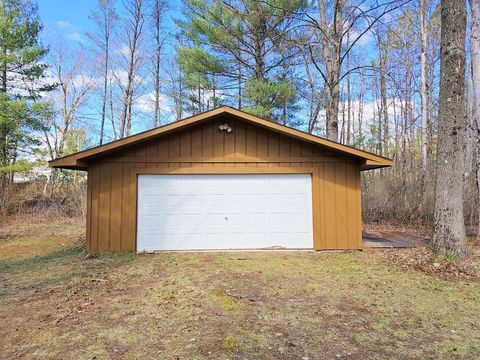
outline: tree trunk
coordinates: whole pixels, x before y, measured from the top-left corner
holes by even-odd
[[[387,56],[385,47],[385,43],[379,31],[377,33],[378,50],[379,54],[380,75],[380,98],[381,104],[379,114],[379,132],[380,132],[379,136],[380,140],[383,140],[383,143],[379,143],[380,149],[380,154],[384,154],[382,155],[388,156],[389,125],[388,122],[388,110],[387,91],[386,84],[387,60]],[[383,135],[381,130],[383,124]]]
[[[154,40],[155,44],[154,59],[155,64],[154,67],[154,117],[153,126],[156,127],[160,125],[160,96],[161,88],[160,83],[161,61],[162,42],[161,25],[162,15],[164,8],[163,2],[160,0],[155,0],[153,6]]]
[[[471,11],[472,17],[470,37],[470,49],[472,72],[472,93],[474,119],[473,123],[475,131],[477,149],[476,154],[477,158],[476,163],[476,182],[479,200],[478,203],[480,203],[480,2],[477,0],[470,0]],[[480,211],[478,211],[478,236],[480,236]]]
[[[428,100],[427,59],[427,45],[428,47],[427,38],[426,18],[427,6],[427,0],[420,0],[420,7],[419,11],[420,15],[421,60],[421,121],[422,125],[421,130],[421,148],[422,168],[422,172],[426,173],[428,166],[427,162],[428,160],[427,154],[428,140],[427,129],[428,131],[428,111],[427,104]]]
[[[108,80],[109,58],[109,37],[107,34],[105,37],[104,70],[104,85],[102,97],[102,107],[101,122],[100,139],[99,144],[101,145],[103,144],[104,130],[105,125],[106,111],[108,91]]]
[[[348,51],[346,60],[347,82],[347,99],[348,107],[347,116],[346,139],[346,144],[349,145],[351,144],[352,114],[352,108],[351,110],[352,104],[351,90],[350,67],[350,51],[349,53]],[[350,43],[350,35],[349,37],[350,32],[348,32],[347,35],[347,45],[351,44]]]
[[[476,143],[477,142],[476,129],[475,109],[474,105],[475,99],[473,92],[473,82],[472,78],[474,77],[472,66],[469,67],[471,71],[467,79],[466,88],[467,125],[466,127],[465,136],[466,141],[465,148],[465,176],[469,177],[475,170],[476,156],[475,154],[477,146]]]
[[[338,141],[338,121],[339,99],[339,85],[341,66],[340,62],[341,46],[343,35],[343,23],[342,14],[345,3],[344,0],[334,0],[334,22],[332,25],[333,34],[330,40],[327,35],[330,31],[326,15],[325,0],[318,0],[318,4],[320,19],[319,25],[322,35],[322,56],[326,69],[326,76],[328,80],[328,99],[326,107],[326,137],[331,140]]]
[[[359,141],[358,146],[361,148],[365,147],[364,146],[363,123],[364,104],[365,88],[365,80],[363,76],[364,75],[360,75],[360,83],[361,85],[359,94],[358,107],[358,117],[357,115],[358,123],[358,131],[359,137],[358,135]]]
[[[182,69],[180,64],[178,61],[178,68],[179,76],[178,80],[179,86],[178,85],[179,90],[178,103],[177,116],[177,120],[181,120],[183,115],[183,84]]]
[[[331,140],[338,141],[338,120],[339,98],[339,86],[337,77],[334,78],[337,80],[333,80],[331,84],[330,83],[328,87],[329,93],[329,97],[326,108],[326,137]]]
[[[110,120],[112,127],[114,141],[115,140],[119,137],[118,136],[115,123],[115,114],[114,105],[113,92],[112,79],[110,76],[109,83],[109,104]]]
[[[441,0],[441,62],[440,105],[438,121],[438,139],[436,164],[437,168],[437,175],[435,199],[434,229],[432,242],[433,248],[437,253],[442,254],[452,253],[459,257],[465,257],[467,253],[463,206],[464,140],[464,132],[466,123],[464,98],[465,84],[465,47],[466,7],[465,0]]]
[[[143,18],[143,0],[130,0],[128,10],[132,18],[130,21],[131,26],[129,30],[126,30],[132,32],[127,34],[129,55],[128,53],[127,74],[127,83],[125,87],[122,102],[123,108],[121,122],[123,130],[120,137],[131,136],[132,116],[132,108],[136,75],[138,68],[138,49],[140,44],[143,28],[144,21]]]

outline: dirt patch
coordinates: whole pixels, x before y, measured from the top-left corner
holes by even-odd
[[[363,232],[364,244],[370,247],[385,247],[404,248],[426,246],[430,240],[430,236],[426,229],[421,227],[408,227],[404,225],[400,226],[395,224],[385,223],[370,223],[365,224]]]
[[[333,253],[311,252],[185,253],[167,253],[147,255],[123,254],[102,254],[85,260],[85,251],[76,243],[77,225],[58,218],[47,226],[43,222],[19,223],[15,235],[3,243],[17,244],[13,247],[0,245],[0,359],[32,358],[41,359],[62,359],[66,357],[80,359],[121,359],[144,358],[179,359],[282,359],[459,358],[474,359],[480,351],[478,304],[480,300],[480,283],[472,277],[464,276],[439,278],[436,274],[410,266],[400,267],[408,258],[393,258],[393,253],[403,253],[408,250]],[[11,235],[16,225],[8,224]],[[17,247],[25,247],[20,257]],[[51,233],[64,234],[57,237]]]

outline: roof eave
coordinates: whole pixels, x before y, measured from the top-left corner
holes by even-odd
[[[55,159],[49,162],[49,166],[55,168],[62,168],[80,170],[88,170],[90,159],[94,157],[107,154],[117,150],[123,147],[128,146],[151,139],[159,135],[165,135],[174,131],[177,131],[194,123],[215,117],[222,114],[229,114],[241,118],[245,121],[267,128],[273,131],[285,134],[295,138],[329,148],[362,161],[361,171],[385,167],[393,166],[393,161],[387,158],[322,138],[257,117],[229,107],[224,106],[200,114],[141,133],[100,146],[86,150],[60,158]]]
[[[389,167],[393,166],[394,163],[393,160],[387,159],[381,161],[377,161],[369,160],[368,159],[361,163],[360,170],[363,171],[373,170],[377,169]]]
[[[77,160],[79,159],[64,158],[60,158],[58,159],[52,160],[48,162],[48,166],[51,168],[63,169],[76,170],[80,170],[87,171],[88,169],[88,164],[85,162]]]

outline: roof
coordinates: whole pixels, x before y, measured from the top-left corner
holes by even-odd
[[[94,157],[105,155],[135,144],[174,132],[187,127],[213,118],[219,116],[227,114],[270,130],[279,133],[301,140],[316,144],[348,156],[359,158],[362,162],[361,170],[367,170],[392,166],[394,161],[387,158],[330,140],[261,118],[227,106],[223,106],[175,122],[108,143],[66,156],[55,159],[49,162],[49,167],[82,170],[88,170],[89,164],[89,160]]]

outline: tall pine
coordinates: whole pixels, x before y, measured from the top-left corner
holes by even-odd
[[[19,157],[19,149],[28,145],[33,145],[37,142],[31,134],[35,130],[41,130],[41,123],[38,115],[39,111],[45,111],[45,105],[38,102],[41,92],[52,88],[45,85],[44,75],[47,65],[41,61],[48,50],[40,44],[39,35],[42,25],[38,17],[36,5],[27,0],[2,0],[0,6],[0,194],[2,196],[8,182],[12,182],[16,164]]]
[[[179,23],[186,41],[179,57],[184,69],[186,78],[192,80],[191,93],[200,90],[196,99],[202,99],[201,90],[206,87],[211,93],[213,85],[224,101],[257,115],[274,119],[284,123],[296,99],[296,90],[288,66],[296,54],[289,35],[296,21],[292,15],[307,6],[305,0],[277,0],[270,2],[255,0],[236,0],[232,1],[210,0],[185,0],[185,21]]]

